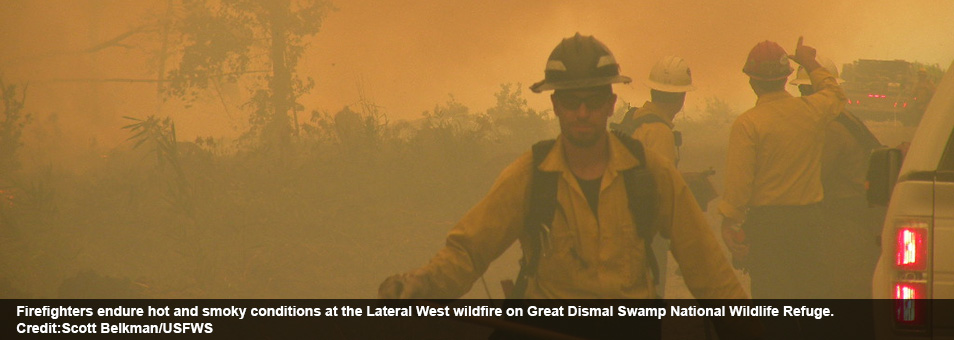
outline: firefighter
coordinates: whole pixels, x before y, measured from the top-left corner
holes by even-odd
[[[681,143],[681,136],[678,131],[673,130],[673,119],[683,108],[687,91],[695,90],[692,84],[691,72],[686,61],[678,56],[666,56],[658,61],[651,70],[649,77],[645,83],[650,89],[651,100],[644,103],[642,107],[630,110],[619,128],[631,135],[633,139],[640,141],[645,148],[654,151],[677,167],[679,160],[678,148]],[[660,297],[664,297],[668,257],[668,242],[661,238],[655,238],[652,246],[661,271],[657,293]]]
[[[842,110],[847,99],[834,77],[815,60],[815,48],[803,45],[800,37],[793,57],[775,42],[765,41],[758,44],[751,50],[743,69],[753,90],[758,97],[755,107],[741,114],[732,124],[727,151],[725,190],[718,209],[723,218],[722,229],[723,239],[737,262],[743,262],[750,274],[752,298],[824,298],[830,282],[837,279],[825,267],[831,259],[827,249],[817,242],[826,237],[819,204],[824,196],[821,180],[821,156],[826,127]],[[784,90],[788,77],[793,71],[788,58],[805,67],[817,92],[809,96],[796,98]]]
[[[656,152],[678,166],[679,156],[676,148],[681,144],[673,130],[673,119],[683,108],[686,96],[686,92],[694,90],[692,83],[691,72],[685,60],[676,56],[666,56],[655,64],[646,83],[650,90],[651,100],[644,103],[644,105],[631,113],[632,117],[624,120],[634,122],[633,127],[632,137],[640,141],[646,148]]]
[[[424,266],[406,273],[389,277],[379,286],[379,298],[424,298],[455,299],[467,292],[493,260],[519,239],[525,254],[518,283],[510,297],[537,299],[585,299],[596,298],[647,299],[655,297],[652,264],[646,242],[657,232],[672,240],[672,253],[682,267],[687,285],[698,299],[743,299],[747,297],[687,186],[671,163],[654,152],[644,152],[639,144],[626,136],[610,133],[607,129],[608,118],[613,114],[616,100],[611,84],[630,82],[630,78],[620,75],[616,59],[606,46],[591,36],[576,35],[563,40],[551,53],[545,66],[545,78],[529,88],[534,92],[553,91],[551,102],[562,133],[551,143],[541,142],[506,168],[500,175],[488,194],[452,228],[443,248]],[[552,179],[552,196],[540,195],[537,185],[546,178]],[[548,215],[539,213],[548,197],[554,200]],[[633,190],[649,193],[631,201]],[[525,289],[521,289],[520,279],[525,277]],[[634,211],[645,212],[637,216]]]
[[[880,251],[872,241],[880,232],[884,216],[884,209],[868,207],[865,185],[869,156],[872,150],[882,145],[861,120],[845,109],[826,127],[821,165],[821,180],[824,192],[822,206],[824,219],[829,225],[830,240],[834,242],[832,249],[838,251],[835,264],[840,267],[841,281],[829,287],[831,293],[840,298],[871,298],[871,279]],[[804,67],[799,67],[796,78],[789,83],[797,86],[802,96],[810,96],[816,92]],[[836,64],[827,58],[819,58],[822,66],[832,74],[838,83],[842,82]]]

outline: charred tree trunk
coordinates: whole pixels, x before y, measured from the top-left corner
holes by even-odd
[[[161,114],[162,105],[164,101],[163,97],[165,74],[166,70],[165,68],[168,55],[168,44],[171,22],[172,24],[173,6],[173,0],[167,0],[167,10],[161,26],[161,45],[159,55],[157,74],[157,104],[156,113]]]
[[[273,111],[266,128],[266,138],[271,147],[276,147],[283,152],[289,144],[291,131],[288,112],[291,108],[292,94],[291,74],[287,64],[286,56],[287,46],[287,23],[290,10],[290,0],[279,0],[270,2],[267,9],[269,14],[271,37],[270,57],[272,64],[272,77],[269,85],[271,92],[271,104]]]

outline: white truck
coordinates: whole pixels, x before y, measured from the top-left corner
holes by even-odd
[[[882,300],[875,302],[875,323],[877,337],[887,339],[954,339],[954,304],[949,301],[942,303],[937,301],[954,299],[954,63],[952,63],[933,97],[902,161],[901,151],[897,149],[884,149],[873,152],[869,166],[868,183],[869,187],[868,198],[871,203],[887,204],[888,208],[881,236],[882,252],[873,277],[873,298]]]

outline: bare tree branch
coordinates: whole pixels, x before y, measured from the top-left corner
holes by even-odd
[[[143,25],[121,34],[113,38],[88,48],[75,52],[76,53],[91,53],[99,51],[105,49],[109,47],[118,47],[131,48],[131,46],[122,43],[122,41],[136,34],[147,31],[147,29],[156,25],[148,24],[147,25]]]

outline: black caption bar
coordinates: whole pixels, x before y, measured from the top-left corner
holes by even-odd
[[[697,338],[717,335],[721,338],[782,338],[791,336],[816,339],[873,338],[877,333],[888,338],[946,336],[954,333],[954,300],[742,300],[462,300],[446,301],[424,300],[0,300],[4,322],[2,336],[28,337],[143,336],[205,338],[266,338],[317,337],[329,339],[397,338],[402,339],[437,338],[485,339],[493,334],[514,337],[565,339],[638,337],[653,338]]]

